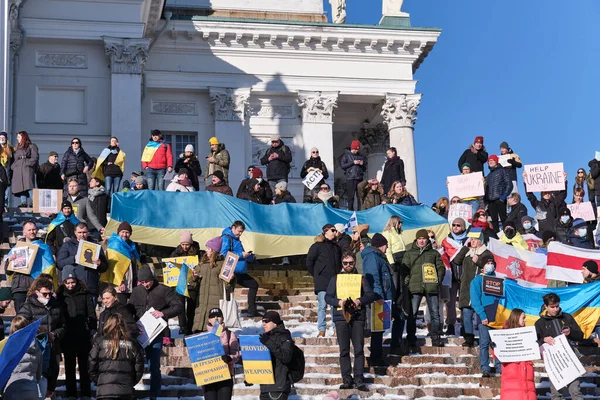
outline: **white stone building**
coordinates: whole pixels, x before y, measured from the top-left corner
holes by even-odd
[[[216,135],[232,155],[230,182],[235,192],[249,164],[257,164],[269,143],[270,135],[279,134],[293,152],[290,186],[292,193],[301,199],[300,167],[309,156],[311,147],[316,146],[329,169],[331,184],[343,198],[344,178],[337,161],[355,137],[368,145],[371,177],[383,162],[382,151],[389,141],[405,162],[409,190],[417,196],[413,133],[413,125],[420,100],[413,74],[436,43],[439,29],[411,27],[407,14],[393,13],[376,26],[326,23],[321,0],[9,0],[8,18],[2,9],[2,21],[8,20],[11,50],[8,63],[2,63],[2,76],[6,76],[7,94],[0,99],[3,126],[10,132],[10,142],[14,144],[18,130],[27,130],[40,149],[42,163],[51,149],[63,154],[74,135],[80,137],[87,152],[96,157],[112,135],[117,136],[127,156],[126,174],[140,167],[141,152],[153,128],[164,132],[177,158],[187,143],[193,143],[201,159],[209,152],[208,139]],[[4,28],[0,37],[5,42]]]

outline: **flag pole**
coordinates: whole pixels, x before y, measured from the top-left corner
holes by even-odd
[[[3,36],[3,98],[3,109],[2,130],[8,132],[9,106],[9,89],[8,85],[9,79],[10,49],[9,13],[9,0],[3,0],[3,24],[4,29]]]

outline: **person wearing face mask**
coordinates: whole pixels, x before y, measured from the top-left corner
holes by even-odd
[[[534,224],[534,220],[533,218],[526,215],[526,216],[522,217],[521,220],[521,224],[522,228],[519,232],[524,235],[527,234],[532,234],[536,236],[541,238],[541,232],[540,232],[535,228]]]
[[[569,233],[572,231],[574,218],[572,218],[570,209],[566,207],[561,208],[559,212],[559,217],[557,222],[555,223],[554,230],[556,234],[556,240],[561,243],[571,245],[570,241],[570,237]]]
[[[475,276],[471,282],[470,287],[470,298],[472,307],[481,320],[479,327],[479,343],[480,365],[482,373],[482,377],[488,378],[493,376],[490,369],[489,362],[489,350],[491,343],[489,332],[492,329],[488,325],[490,321],[486,311],[488,307],[493,305],[497,301],[498,297],[490,295],[484,293],[482,287],[483,275],[495,276],[496,263],[493,256],[483,256],[481,262],[483,266],[483,273]],[[495,372],[501,374],[501,365],[498,359],[494,359],[495,368]]]
[[[587,237],[588,241],[592,244],[594,243],[594,233],[593,233],[597,226],[597,218],[592,221],[586,221],[587,227]],[[574,189],[573,200],[574,198],[573,204],[579,205],[583,203],[585,194],[584,190],[580,188]],[[593,210],[596,217],[597,217],[597,209],[594,202],[591,201]]]
[[[572,227],[568,234],[568,240],[570,245],[578,248],[587,249],[594,249],[593,242],[589,241],[588,234],[588,226],[587,222],[582,219],[577,218],[573,222]]]
[[[500,242],[508,244],[514,247],[519,249],[528,250],[529,248],[527,243],[520,233],[516,229],[514,222],[508,220],[504,225],[503,230],[503,234],[501,238],[500,237]]]
[[[32,288],[34,293],[29,296],[17,315],[25,318],[30,321],[36,321],[43,318],[41,325],[48,333],[50,341],[51,353],[49,369],[47,375],[48,383],[46,397],[52,397],[56,388],[57,379],[59,374],[59,368],[61,349],[60,344],[66,333],[65,324],[65,318],[61,306],[53,295],[53,291],[54,285],[51,279],[43,278],[37,280]]]

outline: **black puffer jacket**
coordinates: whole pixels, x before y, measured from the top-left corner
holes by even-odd
[[[71,291],[67,290],[65,286],[61,285],[57,293],[57,299],[62,308],[63,314],[65,318],[65,328],[66,332],[62,341],[62,346],[72,347],[82,349],[89,349],[91,344],[91,332],[97,330],[97,319],[95,309],[92,300],[92,295],[79,284]]]
[[[322,176],[323,174],[323,178],[317,185],[322,184],[329,176],[327,168],[325,164],[319,156],[315,158],[311,157],[303,165],[300,175],[303,180],[308,174],[308,170],[312,168],[321,170]]]
[[[515,205],[511,207],[511,210],[506,219],[505,224],[510,221],[514,222],[516,228],[519,232],[523,229],[521,219],[527,215],[527,209],[525,205],[520,202]]]
[[[88,188],[87,177],[83,171],[85,167],[91,168],[94,163],[91,158],[82,147],[77,154],[73,151],[72,147],[69,147],[63,156],[61,164],[61,174],[65,176],[66,183],[71,178],[76,177],[79,184],[79,190],[82,195],[86,197]]]
[[[309,249],[306,260],[306,265],[309,273],[314,279],[314,289],[315,293],[322,291],[326,291],[330,281],[341,269],[341,257],[342,255],[340,247],[334,241],[326,240],[322,234],[317,236],[314,243]]]
[[[261,334],[261,342],[270,350],[273,369],[275,384],[264,384],[260,385],[260,389],[261,393],[279,392],[289,393],[291,390],[291,382],[289,376],[288,364],[291,362],[293,353],[291,333],[285,327],[282,323],[269,332]]]
[[[349,150],[343,154],[340,162],[340,166],[344,172],[347,180],[363,180],[366,169],[366,158],[359,153],[354,154]],[[358,165],[354,164],[354,160],[361,160],[364,162],[363,165]]]
[[[361,294],[359,299],[361,306],[359,310],[355,311],[352,316],[352,320],[357,321],[366,321],[366,314],[367,306],[379,298],[373,291],[367,280],[362,278]],[[334,322],[345,322],[342,310],[338,310],[340,300],[346,300],[338,298],[337,293],[337,277],[348,273],[343,271],[332,278],[328,286],[325,298],[326,303],[333,307],[333,314],[332,318]],[[356,270],[349,274],[358,274]]]
[[[153,285],[148,291],[143,285],[139,285],[134,288],[128,303],[135,307],[136,315],[137,319],[141,318],[148,309],[153,308],[158,311],[161,311],[164,315],[163,319],[168,322],[169,319],[178,316],[183,310],[183,306],[174,289],[158,283],[156,280]],[[162,339],[164,331],[157,337]]]
[[[502,167],[497,166],[490,170],[490,173],[486,176],[485,189],[485,201],[491,201],[500,200],[505,201],[512,191],[513,185],[507,170]]]
[[[180,169],[184,168],[189,171],[188,176],[195,190],[198,191],[199,189],[199,179],[202,175],[202,171],[200,163],[196,155],[193,155],[189,157],[185,156],[185,154],[181,154],[175,165],[175,172],[179,173]],[[184,161],[189,160],[187,163]]]
[[[143,350],[135,340],[125,340],[120,342],[120,349],[116,359],[112,359],[111,355],[107,353],[108,340],[104,340],[100,335],[94,341],[92,348],[89,355],[89,366],[90,376],[96,387],[96,399],[133,399],[134,391],[134,386],[141,380],[144,370],[144,359]]]
[[[130,304],[123,304],[117,301],[111,306],[113,307],[106,308],[101,312],[98,318],[98,335],[102,337],[103,333],[104,327],[109,317],[115,314],[118,314],[122,316],[126,324],[129,333],[132,338],[137,338],[140,333],[135,321],[135,308]]]
[[[461,156],[458,161],[458,168],[461,173],[462,171],[462,166],[465,163],[469,163],[471,172],[483,172],[484,170],[483,165],[487,162],[488,158],[488,154],[484,147],[480,150],[475,153],[472,152],[473,144],[465,150]]]
[[[567,193],[566,191],[558,191],[552,192],[552,196],[549,201],[544,199],[538,200],[535,194],[527,192],[526,193],[527,198],[536,212],[535,218],[539,225],[539,231],[543,233],[545,231],[553,231],[555,223],[558,219],[558,213],[561,208],[566,207],[565,201]],[[524,183],[525,190],[527,191],[526,183]]]
[[[27,298],[25,303],[17,315],[21,316],[30,321],[36,321],[42,317],[41,327],[54,334],[55,339],[53,343],[53,347],[58,353],[60,348],[59,343],[65,336],[65,318],[59,303],[54,297],[50,297],[48,304],[44,306],[37,300],[37,296],[34,294]]]
[[[386,160],[384,170],[381,179],[381,183],[384,189],[384,193],[388,193],[391,188],[392,184],[397,181],[406,182],[404,167],[404,161],[397,156],[395,156]]]
[[[288,146],[283,143],[280,139],[278,147],[269,147],[264,156],[260,159],[261,165],[267,165],[267,180],[273,181],[282,179],[287,181],[290,170],[290,165],[292,161],[292,154]],[[278,153],[278,158],[269,161],[269,156],[273,153]]]
[[[101,263],[96,270],[89,268],[83,266],[75,263],[75,257],[77,253],[79,242],[74,239],[63,244],[60,249],[57,256],[57,269],[62,272],[63,268],[69,265],[74,266],[77,277],[82,280],[85,284],[88,292],[96,296],[99,294],[100,274],[106,272],[108,268],[108,262],[103,249],[100,250],[100,255],[99,259]]]

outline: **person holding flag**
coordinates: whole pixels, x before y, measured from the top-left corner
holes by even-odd
[[[148,183],[148,188],[151,190],[164,190],[164,182],[165,170],[169,173],[173,171],[173,157],[170,144],[164,143],[162,132],[157,129],[152,130],[150,140],[144,149],[141,160],[144,173]]]
[[[118,138],[113,136],[111,137],[109,146],[102,151],[98,157],[97,164],[92,176],[104,182],[108,197],[110,198],[112,194],[118,192],[124,172],[124,167],[126,159],[126,153],[120,149]]]
[[[135,243],[130,240],[132,232],[132,227],[128,222],[124,221],[117,227],[117,233],[108,238],[108,244],[106,253],[109,267],[107,271],[101,275],[101,282],[107,283],[115,287],[118,294],[118,298],[121,303],[125,304],[138,281],[138,266],[140,262],[140,257]]]
[[[61,207],[61,211],[50,223],[48,227],[45,242],[49,244],[52,248],[54,255],[57,255],[66,238],[71,239],[75,239],[75,227],[80,221],[73,213],[72,203],[67,200],[63,200]]]
[[[198,298],[197,305],[195,309],[194,321],[192,329],[193,332],[204,332],[209,321],[209,310],[219,307],[219,302],[223,297],[224,289],[223,285],[225,284],[219,277],[224,258],[220,252],[222,244],[222,237],[218,236],[206,242],[206,251],[195,268],[193,274],[193,280],[197,287]]]

